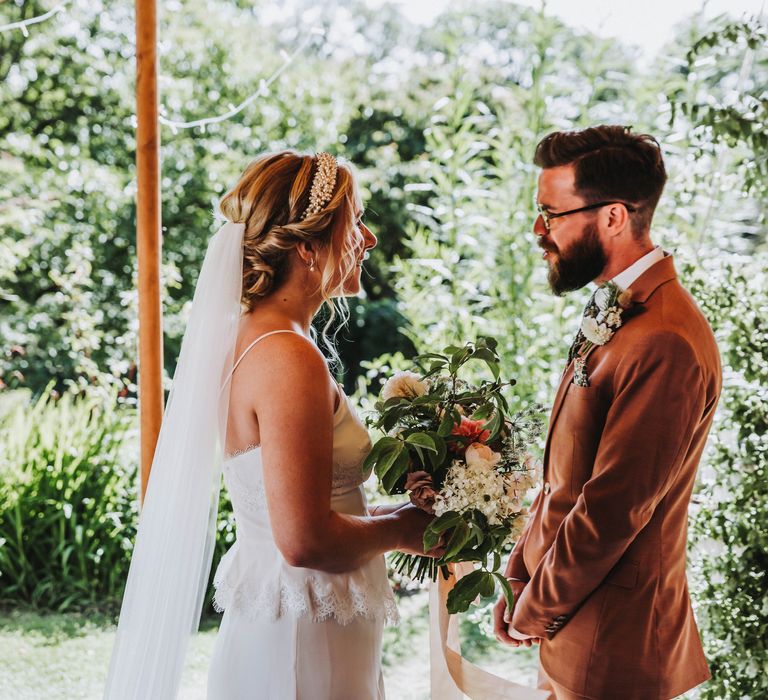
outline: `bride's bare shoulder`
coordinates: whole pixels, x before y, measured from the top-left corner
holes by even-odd
[[[287,318],[273,316],[268,318],[250,319],[246,317],[241,321],[236,348],[235,357],[241,359],[235,373],[257,377],[262,380],[275,373],[282,375],[286,372],[305,369],[316,371],[327,367],[325,359],[320,351],[311,339],[307,337]]]

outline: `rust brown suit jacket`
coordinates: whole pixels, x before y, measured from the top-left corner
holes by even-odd
[[[590,387],[574,385],[572,363],[567,367],[554,400],[544,456],[544,486],[533,503],[530,521],[512,553],[507,574],[528,582],[516,603],[512,624],[516,630],[542,638],[540,663],[557,683],[579,695],[597,700],[668,700],[710,678],[692,609],[686,579],[687,512],[698,466],[721,389],[721,367],[711,328],[690,295],[677,280],[671,256],[667,256],[641,275],[631,287],[634,302],[623,314],[623,325],[606,345],[593,348],[586,361]]]

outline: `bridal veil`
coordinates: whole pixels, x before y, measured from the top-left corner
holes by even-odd
[[[244,225],[226,222],[211,239],[200,272],[184,337],[154,456],[128,576],[104,696],[105,700],[168,700],[177,697],[188,641],[198,627],[212,559],[229,398],[229,383],[225,381],[233,362],[240,314]]]

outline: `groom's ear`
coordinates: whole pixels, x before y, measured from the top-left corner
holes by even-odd
[[[631,225],[628,212],[625,206],[621,204],[613,204],[603,208],[599,215],[599,223],[604,232],[610,237],[617,236],[630,229]]]

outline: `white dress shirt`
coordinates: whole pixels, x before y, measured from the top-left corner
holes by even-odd
[[[614,277],[612,281],[623,290],[627,289],[646,271],[655,264],[664,258],[664,253],[660,246],[656,246],[654,249],[642,257],[623,271]]]

